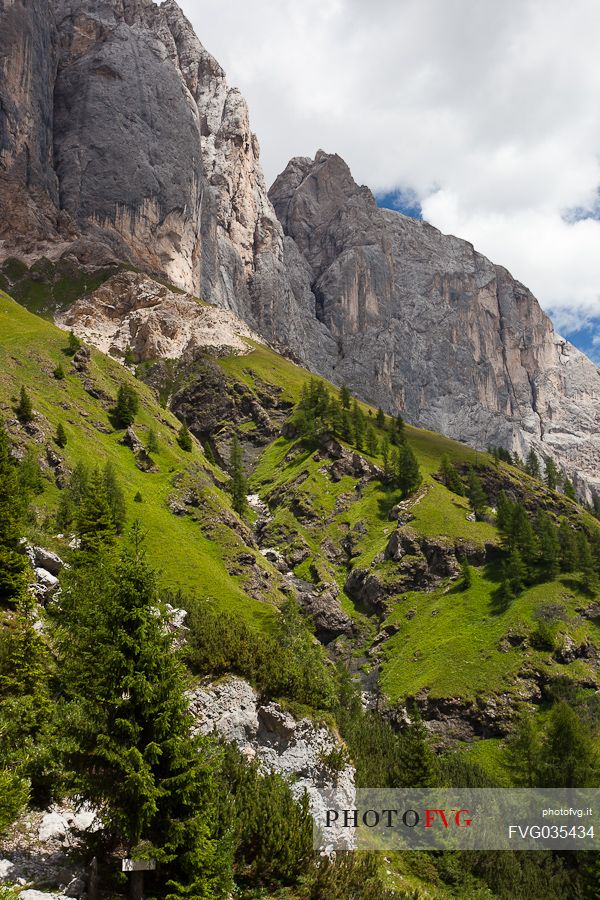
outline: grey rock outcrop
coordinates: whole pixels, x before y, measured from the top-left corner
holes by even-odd
[[[196,688],[189,696],[191,713],[195,717],[197,730],[205,734],[215,731],[228,741],[236,743],[246,758],[257,760],[262,770],[276,772],[289,780],[293,795],[299,800],[307,791],[312,815],[319,821],[324,821],[324,811],[329,808],[355,808],[354,768],[347,763],[338,771],[334,771],[327,762],[328,754],[339,749],[339,739],[325,726],[306,719],[297,720],[276,703],[261,703],[254,689],[241,678],[229,677],[218,682]],[[341,827],[337,833],[332,829],[331,840],[337,847],[350,846],[352,840]]]
[[[247,353],[249,348],[244,337],[260,343],[261,338],[231,311],[200,303],[190,295],[176,292],[140,273],[122,272],[112,277],[93,293],[78,300],[63,314],[57,317],[57,322],[104,352],[122,359],[129,350],[137,362],[161,359],[179,359],[186,353],[199,350],[208,350],[214,355]]]
[[[314,159],[294,158],[272,186],[269,194],[287,237],[296,243],[291,280],[311,289],[317,315],[335,342],[336,352],[331,356],[330,345],[304,357],[309,366],[339,383],[345,382],[359,395],[393,413],[403,412],[411,422],[477,446],[502,445],[524,456],[531,446],[543,457],[553,456],[584,490],[600,483],[600,371],[584,355],[557,334],[533,295],[503,268],[492,264],[467,242],[441,232],[427,224],[378,207],[369,189],[356,184],[342,158],[319,151]]]
[[[6,241],[16,239],[23,250],[27,250],[32,241],[58,236],[58,185],[53,166],[53,90],[57,64],[57,39],[52,13],[47,0],[0,0],[0,209],[0,250]]]

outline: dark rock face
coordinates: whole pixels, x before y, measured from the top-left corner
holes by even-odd
[[[53,117],[53,88],[57,62],[57,37],[53,17],[47,0],[0,0],[0,209],[0,239],[18,238],[26,250],[33,239],[57,234],[58,200],[58,186],[52,165]]]
[[[476,446],[502,445],[524,456],[531,446],[542,456],[553,456],[584,487],[600,483],[600,372],[586,357],[554,333],[551,323],[529,291],[500,266],[495,266],[465,241],[442,234],[430,225],[378,207],[369,189],[356,185],[342,158],[319,151],[314,159],[294,158],[268,193],[288,238],[294,240],[297,250],[288,254],[290,277],[298,292],[311,291],[317,316],[335,342],[336,351],[309,350],[308,365],[339,383],[346,382],[356,393],[394,413],[403,412],[411,422],[441,432]]]

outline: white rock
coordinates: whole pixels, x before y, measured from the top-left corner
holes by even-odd
[[[7,859],[0,859],[0,880],[7,879],[14,868],[14,863]]]
[[[50,812],[44,816],[40,824],[38,832],[38,837],[41,842],[46,842],[52,840],[57,840],[62,841],[66,836],[69,829],[69,825],[67,819],[63,814],[56,812]]]

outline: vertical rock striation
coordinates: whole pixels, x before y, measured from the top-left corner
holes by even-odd
[[[594,364],[557,334],[532,294],[506,271],[475,251],[471,243],[441,233],[430,225],[378,207],[369,189],[356,184],[342,158],[319,151],[314,159],[293,158],[271,188],[270,197],[287,236],[297,247],[291,272],[305,266],[317,314],[336,343],[335,357],[319,351],[308,359],[309,366],[341,383],[345,382],[364,398],[393,412],[403,412],[412,423],[444,433],[476,446],[503,445],[523,456],[531,446],[542,456],[554,456],[582,487],[600,483],[600,372]]]
[[[26,251],[32,243],[57,234],[58,202],[58,187],[53,168],[53,89],[57,63],[56,33],[52,14],[47,0],[0,0],[0,241],[17,242]]]

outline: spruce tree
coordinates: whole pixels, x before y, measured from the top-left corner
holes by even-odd
[[[596,590],[598,581],[594,566],[589,540],[584,532],[580,531],[577,536],[578,560],[578,567],[582,577],[582,586],[585,592],[592,595]]]
[[[451,491],[460,496],[464,495],[464,487],[457,470],[453,464],[445,454],[442,458],[439,473],[443,484]]]
[[[69,749],[67,761],[74,774],[78,795],[96,807],[108,842],[119,843],[127,856],[147,855],[158,859],[161,897],[224,897],[231,888],[231,843],[223,829],[224,818],[218,802],[216,773],[220,764],[220,751],[210,738],[193,737],[185,692],[186,674],[174,651],[157,594],[156,576],[146,562],[141,535],[136,526],[130,544],[115,563],[110,555],[102,554],[91,560],[88,556],[68,574],[61,601],[61,631],[58,643],[61,683],[66,709],[65,724]]]
[[[21,551],[20,543],[22,532],[23,500],[17,467],[11,456],[8,436],[2,423],[0,421],[0,603],[14,602],[26,585],[28,563],[27,558]]]
[[[467,494],[471,507],[472,511],[475,515],[476,519],[481,520],[488,505],[488,498],[484,490],[481,480],[475,471],[471,468],[468,475]]]
[[[389,480],[391,475],[390,458],[390,446],[388,436],[384,435],[382,442],[381,450],[382,454],[384,478],[387,482]]]
[[[27,423],[31,421],[33,417],[33,409],[31,400],[24,386],[21,385],[19,402],[16,409],[16,415],[22,423]]]
[[[496,511],[496,525],[501,536],[502,542],[505,547],[509,545],[510,541],[510,535],[514,506],[508,497],[505,491],[501,491],[498,496]]]
[[[567,519],[562,519],[559,529],[560,561],[561,572],[573,572],[578,568],[579,558],[577,539],[576,532],[570,524]]]
[[[350,410],[351,399],[351,395],[348,387],[344,384],[340,389],[339,394],[341,404],[344,410]]]
[[[559,477],[559,472],[555,463],[551,457],[549,457],[545,462],[545,480],[547,485],[550,490],[556,490],[558,485]]]
[[[510,546],[518,549],[522,559],[526,566],[530,571],[536,560],[538,552],[538,545],[537,538],[525,508],[520,504],[515,504],[511,521],[509,538]]]
[[[401,491],[403,497],[407,497],[418,489],[422,481],[419,464],[415,455],[411,448],[408,444],[403,443],[399,449],[398,458],[398,485]]]
[[[116,530],[108,497],[104,478],[100,470],[96,469],[92,474],[87,485],[83,500],[77,512],[77,530],[80,541],[81,550],[91,554],[97,554],[114,543]]]
[[[466,559],[463,559],[460,565],[461,573],[461,586],[462,590],[468,590],[472,585],[472,571],[471,567]]]
[[[104,485],[113,523],[118,534],[122,533],[125,525],[126,517],[126,505],[125,496],[117,477],[116,471],[112,462],[107,461],[103,471],[103,477]]]
[[[73,356],[81,347],[81,343],[80,339],[76,336],[72,329],[69,333],[67,346],[66,351],[68,355]]]
[[[540,468],[539,461],[537,455],[533,449],[530,449],[526,461],[525,468],[527,473],[533,477],[540,478]]]
[[[376,423],[377,427],[381,428],[385,428],[385,414],[380,406],[377,411],[376,418]]]
[[[156,431],[152,428],[150,428],[148,433],[146,445],[146,450],[148,454],[155,454],[159,452],[159,445],[157,436]]]
[[[552,581],[557,577],[560,567],[560,545],[558,531],[547,512],[540,512],[537,518],[537,532],[539,544],[539,567],[542,580],[547,581]]]
[[[137,393],[131,385],[127,384],[121,384],[118,390],[116,405],[113,412],[114,418],[118,426],[123,428],[127,428],[133,424],[139,407],[139,399]]]
[[[577,501],[577,497],[576,492],[574,486],[572,482],[569,478],[565,478],[563,484],[563,492],[565,496],[574,501]]]
[[[366,424],[364,415],[356,400],[354,400],[352,408],[352,420],[354,443],[356,449],[360,452],[363,450]]]
[[[379,447],[377,436],[373,428],[369,426],[366,433],[366,447],[367,453],[374,457],[377,454]]]
[[[62,448],[66,447],[68,438],[66,431],[62,422],[59,422],[57,428],[55,437],[55,441],[58,447]]]
[[[598,784],[599,770],[599,758],[598,749],[586,723],[577,712],[564,702],[560,702],[551,709],[548,726],[543,740],[541,772],[540,782],[542,787],[565,788],[590,787]]]
[[[405,425],[404,420],[401,414],[397,414],[395,422],[397,435],[397,439],[398,443],[403,443],[405,440]]]
[[[505,565],[505,580],[508,584],[513,596],[517,596],[523,591],[527,574],[527,570],[520,553],[517,548],[513,548]]]
[[[230,491],[234,510],[242,517],[247,511],[247,481],[244,470],[242,449],[238,437],[234,434],[231,446],[230,469],[231,474],[230,485]]]
[[[180,428],[177,437],[177,442],[180,448],[185,452],[191,452],[193,448],[193,444],[191,435],[187,425],[183,423]]]

